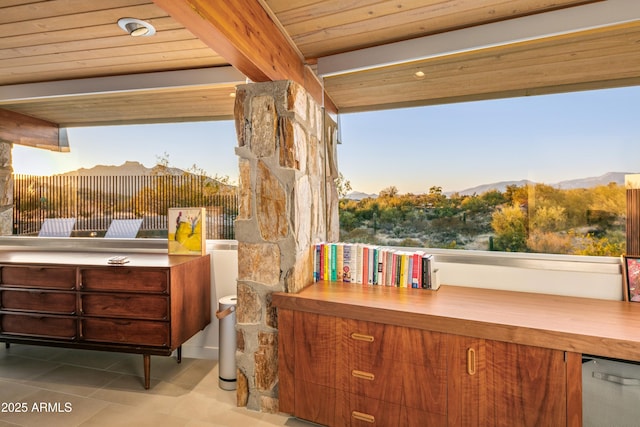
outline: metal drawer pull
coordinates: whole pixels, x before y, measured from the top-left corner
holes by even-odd
[[[627,386],[640,386],[640,379],[633,378],[629,378],[621,377],[616,375],[599,372],[593,372],[592,375],[595,378],[614,383]]]
[[[467,373],[470,375],[475,375],[476,371],[476,358],[475,351],[472,347],[467,350]]]
[[[352,370],[352,376],[358,378],[372,381],[375,379],[375,375],[372,373],[356,370]]]
[[[352,418],[370,423],[375,423],[375,417],[372,415],[356,411],[352,411]]]
[[[357,333],[351,333],[350,337],[355,340],[370,342],[374,342],[374,337],[370,335],[368,335]]]

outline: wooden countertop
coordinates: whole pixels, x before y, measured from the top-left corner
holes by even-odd
[[[13,250],[9,251],[0,251],[0,264],[48,265],[96,266],[120,267],[120,265],[112,265],[107,263],[108,258],[118,255],[122,255],[127,256],[130,262],[122,265],[128,267],[172,267],[198,258],[197,256],[183,255],[169,255],[165,253],[145,253],[121,251],[99,252],[28,250]]]
[[[473,288],[443,285],[436,291],[340,283],[319,282],[308,287],[296,294],[274,293],[272,297],[273,305],[282,308],[429,330],[466,336],[503,341],[593,355],[640,361],[640,303],[636,303]]]

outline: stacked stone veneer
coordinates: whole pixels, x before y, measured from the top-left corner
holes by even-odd
[[[337,175],[335,156],[335,123],[327,119],[321,107],[297,84],[287,81],[241,85],[236,92],[235,117],[238,140],[240,203],[238,217],[235,224],[238,243],[237,320],[238,351],[236,357],[238,369],[237,405],[267,412],[278,412],[278,375],[277,314],[271,303],[271,294],[278,291],[295,292],[310,284],[312,276],[312,244],[323,240],[334,241],[338,239],[338,197],[334,180]]]
[[[0,235],[11,235],[13,232],[13,188],[12,165],[12,144],[4,141],[0,141]]]

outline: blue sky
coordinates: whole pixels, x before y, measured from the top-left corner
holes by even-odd
[[[444,191],[456,191],[491,182],[526,179],[551,184],[563,180],[601,175],[607,172],[640,172],[640,160],[636,154],[640,139],[640,87],[614,89],[453,104],[340,115],[341,144],[338,148],[339,169],[355,190],[373,194],[394,184],[401,193],[426,193],[431,186],[441,186]],[[119,165],[129,160],[151,167],[166,153],[171,166],[187,169],[195,165],[213,175],[228,176],[236,183],[238,174],[235,129],[232,121],[69,129],[71,153],[57,153],[14,145],[13,156],[15,173],[47,175],[100,165]]]

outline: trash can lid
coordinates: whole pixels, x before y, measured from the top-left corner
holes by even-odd
[[[226,305],[236,305],[237,303],[237,295],[229,295],[219,299],[219,304]]]

